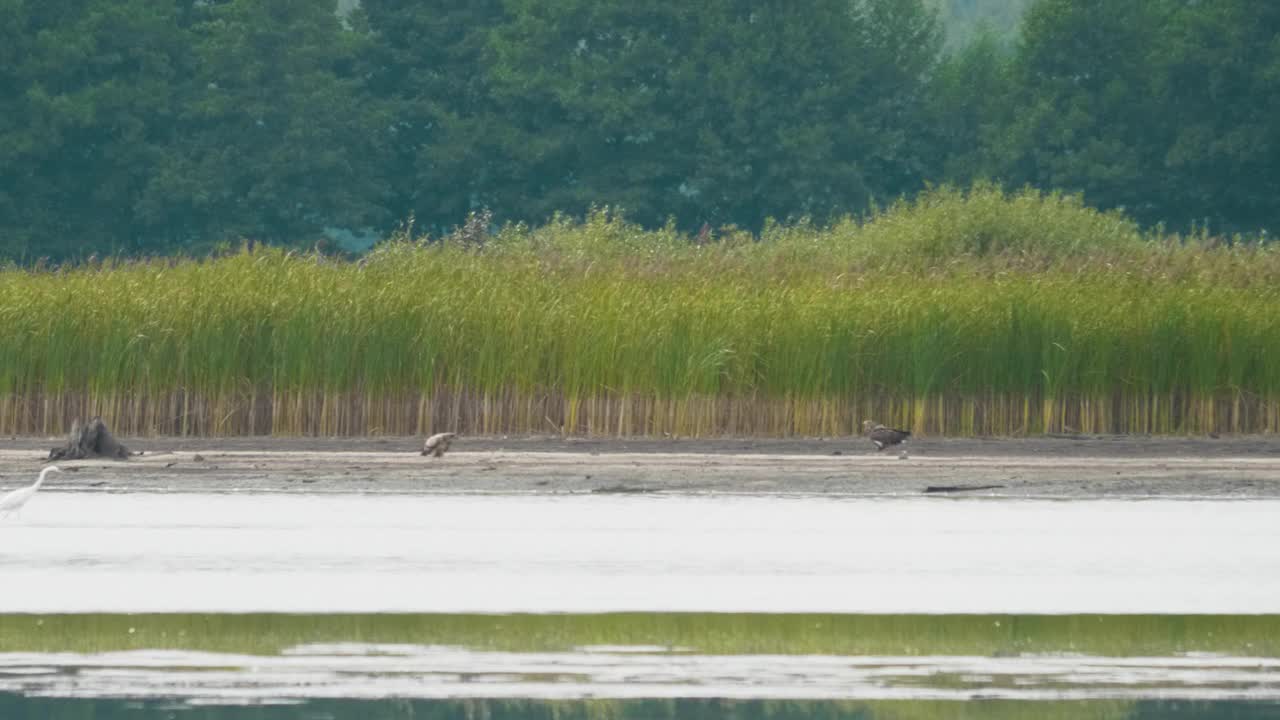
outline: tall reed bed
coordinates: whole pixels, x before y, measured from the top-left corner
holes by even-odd
[[[837,435],[854,433],[866,417],[932,434],[1028,434],[1063,431],[1164,433],[1277,432],[1280,422],[1280,252],[1254,244],[1215,245],[1207,238],[1144,237],[1122,217],[1088,211],[1076,199],[979,187],[967,193],[943,189],[866,218],[825,228],[774,225],[758,239],[728,229],[701,243],[671,230],[646,232],[601,211],[581,223],[558,220],[538,229],[507,228],[482,246],[401,237],[357,264],[263,249],[207,260],[125,262],[49,272],[0,270],[0,433],[61,433],[74,417],[100,413],[112,428],[127,434],[413,434],[445,428],[471,433],[563,432],[608,435]]]

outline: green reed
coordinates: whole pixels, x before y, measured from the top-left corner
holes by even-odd
[[[566,651],[592,645],[627,645],[683,648],[705,654],[829,654],[875,656],[978,655],[985,656],[1036,653],[1075,653],[1103,656],[1132,657],[1209,653],[1268,658],[1280,656],[1280,615],[867,615],[671,613],[606,613],[549,615],[453,615],[383,614],[374,615],[206,614],[0,615],[0,647],[9,652],[105,652],[140,649],[170,649],[273,655],[298,645],[347,642],[452,645],[481,650],[524,652]]]
[[[854,433],[865,418],[943,434],[1024,434],[1062,431],[1183,433],[1280,431],[1280,330],[1280,252],[1254,243],[1217,244],[1210,238],[1144,237],[1124,217],[1087,210],[1077,199],[979,186],[965,193],[944,188],[859,221],[847,220],[830,227],[771,226],[757,239],[728,228],[704,245],[669,229],[647,232],[603,211],[580,223],[559,219],[539,228],[508,227],[482,247],[401,237],[356,263],[266,249],[201,260],[120,262],[52,271],[0,270],[0,364],[0,433],[61,433],[75,416],[98,414],[123,434],[410,434],[443,428],[479,433],[840,435]]]

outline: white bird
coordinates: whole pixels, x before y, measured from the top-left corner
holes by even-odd
[[[17,489],[0,498],[0,516],[8,516],[14,514],[20,514],[23,507],[35,494],[45,481],[48,474],[53,471],[62,472],[57,466],[48,466],[41,471],[36,482],[31,486]]]
[[[457,433],[447,432],[432,435],[426,439],[421,455],[432,455],[437,458],[442,457],[444,453],[448,450],[452,441],[457,437]]]

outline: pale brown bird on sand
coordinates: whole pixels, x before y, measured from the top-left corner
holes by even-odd
[[[911,432],[887,427],[867,419],[863,424],[864,434],[875,444],[878,452],[889,446],[900,444],[910,437]]]
[[[442,457],[444,453],[448,450],[452,441],[457,438],[457,433],[446,432],[432,435],[426,439],[421,455],[432,455],[437,458]]]

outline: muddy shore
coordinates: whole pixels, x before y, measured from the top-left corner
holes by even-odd
[[[460,493],[537,494],[580,493],[817,494],[864,497],[957,497],[980,496],[1074,499],[1172,497],[1240,499],[1280,497],[1280,438],[1261,436],[1224,438],[1116,437],[1069,436],[1026,439],[919,439],[909,443],[907,459],[890,452],[878,453],[863,438],[650,440],[470,437],[461,439],[443,459],[421,457],[420,438],[124,438],[125,445],[143,453],[126,461],[86,460],[60,463],[68,472],[52,477],[48,491]],[[58,438],[9,438],[0,442],[0,489],[31,483]]]

